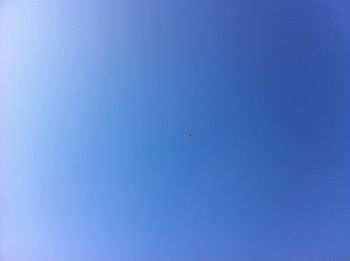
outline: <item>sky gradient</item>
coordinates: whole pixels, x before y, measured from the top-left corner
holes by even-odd
[[[0,261],[7,261],[113,261],[232,261],[348,261],[350,257],[350,3],[344,0],[264,1],[92,1],[15,1],[0,1]],[[192,131],[193,137],[185,136],[186,131]]]

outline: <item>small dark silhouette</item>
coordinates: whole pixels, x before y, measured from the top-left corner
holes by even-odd
[[[187,131],[185,135],[188,137],[192,137],[192,132],[188,131],[188,133]]]

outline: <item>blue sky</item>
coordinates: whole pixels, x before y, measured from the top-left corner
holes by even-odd
[[[87,1],[36,1],[28,2],[7,0],[0,3],[0,175],[1,201],[0,260],[5,261],[113,260],[130,261],[165,260],[199,260],[344,261],[349,259],[350,228],[349,135],[350,3],[342,0],[312,1],[198,1]],[[190,138],[184,134],[190,130],[194,135]]]

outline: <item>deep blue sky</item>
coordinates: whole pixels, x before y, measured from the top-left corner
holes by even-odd
[[[316,1],[249,1],[134,1],[97,1],[65,3],[61,1],[36,2],[6,1],[0,3],[0,75],[1,121],[0,144],[1,204],[0,261],[74,261],[79,260],[168,261],[246,261],[259,260],[282,261],[345,261],[350,259],[350,166],[349,162],[350,64],[350,2],[341,0]],[[185,137],[188,130],[192,131],[193,137]]]

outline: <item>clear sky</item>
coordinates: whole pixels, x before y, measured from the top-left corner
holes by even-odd
[[[4,0],[0,5],[0,261],[195,261],[257,261],[348,261],[350,256],[350,2],[344,0],[248,1],[123,1],[26,1]],[[192,131],[192,138],[185,135],[186,131]]]

